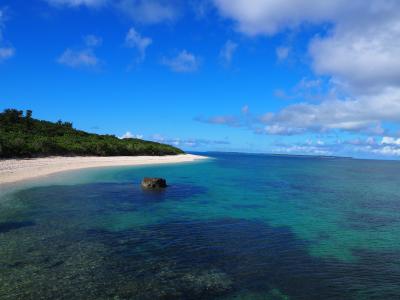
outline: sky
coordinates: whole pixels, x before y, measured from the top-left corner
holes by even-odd
[[[41,119],[71,121],[76,128],[99,134],[113,134],[119,137],[134,137],[173,144],[187,151],[225,151],[267,153],[348,156],[363,158],[400,159],[400,0],[324,0],[59,0],[0,0],[0,108],[32,109],[34,117]]]

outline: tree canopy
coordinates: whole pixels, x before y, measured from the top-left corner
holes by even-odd
[[[126,139],[120,139],[113,135],[101,135],[89,133],[79,130],[73,128],[73,124],[70,122],[57,121],[56,123],[32,118],[32,111],[28,110],[24,113],[23,111],[15,109],[5,109],[0,115],[0,158],[25,157],[38,157],[59,155],[64,156],[73,156],[77,155],[90,156],[110,156],[167,155],[180,154],[185,152],[177,148],[169,145],[132,138]]]

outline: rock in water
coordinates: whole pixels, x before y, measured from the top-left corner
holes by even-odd
[[[141,183],[142,188],[147,189],[160,189],[165,188],[167,187],[166,180],[162,178],[144,178]]]

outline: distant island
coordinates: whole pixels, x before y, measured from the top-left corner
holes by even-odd
[[[15,109],[5,109],[0,115],[0,158],[25,158],[55,156],[138,156],[142,155],[151,156],[158,156],[184,154],[182,150],[172,146],[164,144],[132,138],[120,139],[113,135],[104,135],[94,134],[79,130],[73,128],[72,123],[59,121],[54,123],[49,121],[33,119],[31,110],[26,110],[25,115],[23,111]]]

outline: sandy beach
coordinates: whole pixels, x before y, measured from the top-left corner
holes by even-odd
[[[124,166],[132,166],[156,164],[178,163],[189,162],[208,158],[207,157],[189,154],[180,154],[182,155],[158,156],[127,156],[105,157],[56,157],[25,159],[14,159],[0,160],[0,184],[8,183],[12,183],[20,181],[64,171],[88,168],[101,167]]]

